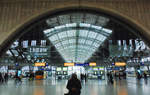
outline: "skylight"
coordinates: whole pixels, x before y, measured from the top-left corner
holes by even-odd
[[[59,16],[52,18],[46,20],[46,23],[53,28],[47,29],[43,31],[44,33],[49,39],[56,48],[58,51],[66,61],[66,62],[70,62],[70,60],[74,62],[84,62],[89,58],[92,56],[92,55],[101,45],[107,38],[112,32],[112,30],[107,29],[102,26],[106,25],[109,20],[109,19],[104,17],[92,14],[89,14],[83,15],[83,13],[74,13],[72,14],[71,14]]]

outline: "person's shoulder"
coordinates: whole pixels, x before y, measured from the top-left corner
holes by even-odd
[[[68,78],[68,81],[72,81],[71,77],[69,80]]]
[[[81,82],[79,81],[81,80],[77,79],[78,82]]]

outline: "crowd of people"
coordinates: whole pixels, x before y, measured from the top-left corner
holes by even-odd
[[[108,82],[113,84],[113,80],[115,79],[116,80],[120,79],[118,80],[125,79],[126,79],[126,72],[107,72],[107,76]]]
[[[15,75],[10,74],[6,73],[1,73],[0,71],[0,83],[7,83],[9,78],[14,79],[16,83],[17,82],[22,82],[22,78],[25,77],[29,79],[29,81],[34,80],[34,74],[35,73],[31,72],[26,76],[24,76],[21,74],[19,75],[17,71],[15,74]]]
[[[87,80],[87,76],[88,77],[86,73],[84,74],[81,73],[80,75],[81,83],[84,79],[86,83]]]
[[[148,73],[145,71],[143,73],[139,71],[137,71],[136,74],[137,79],[141,79],[143,77],[144,79],[148,79],[147,78]]]

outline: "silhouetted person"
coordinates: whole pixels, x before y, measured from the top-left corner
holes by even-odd
[[[137,77],[140,81],[141,77],[141,75],[138,71],[137,73]]]
[[[108,82],[110,77],[110,72],[107,72],[107,76]]]
[[[113,83],[113,77],[112,73],[110,73],[109,77],[109,81],[112,85]]]
[[[145,71],[143,74],[144,75],[144,79],[147,79],[147,75]]]
[[[83,81],[84,77],[84,75],[82,74],[80,74],[81,82]]]
[[[119,71],[119,80],[121,80],[121,75]]]
[[[16,72],[15,77],[14,75],[15,81],[16,83],[21,82],[19,83],[23,82],[21,80],[21,74],[19,77],[18,72]]]
[[[126,72],[124,70],[123,75],[124,79],[126,79]]]
[[[69,91],[68,95],[80,95],[81,91],[81,87],[82,89],[81,84],[81,83],[79,79],[78,79],[76,74],[72,74],[72,77],[69,79],[66,87]]]
[[[4,78],[6,83],[8,80],[8,73],[5,73]]]
[[[2,73],[0,71],[0,81],[2,84],[3,80]]]
[[[84,78],[85,76],[85,82],[87,82],[87,75],[86,72]]]
[[[29,78],[29,80],[34,80],[34,74],[35,73],[31,72]]]

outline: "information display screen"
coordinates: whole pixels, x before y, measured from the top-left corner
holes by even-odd
[[[63,69],[61,67],[56,67],[58,68],[55,70],[60,71]]]
[[[90,64],[89,62],[89,66],[96,66],[96,63],[95,62],[91,62]]]
[[[115,66],[126,66],[126,63],[124,62],[117,62],[116,61]]]
[[[63,71],[67,71],[67,67],[63,67]]]
[[[95,71],[98,71],[98,67],[93,67],[94,72]]]
[[[104,67],[99,67],[99,70],[104,70]]]
[[[46,66],[46,63],[42,63],[39,62],[35,63],[35,66]]]
[[[74,66],[74,63],[64,63],[64,66]]]

